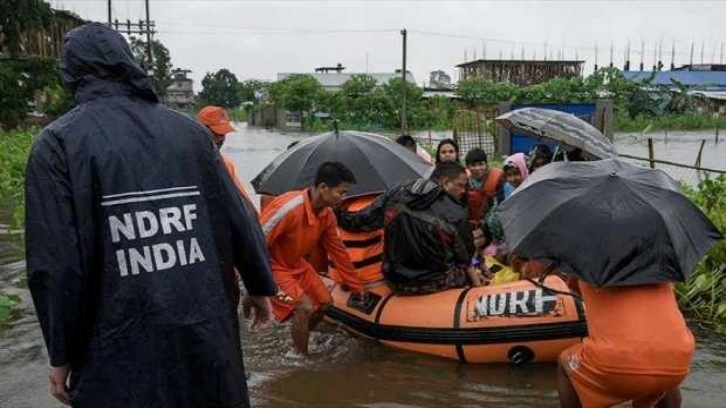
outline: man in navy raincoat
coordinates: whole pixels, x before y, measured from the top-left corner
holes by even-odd
[[[267,296],[276,294],[264,238],[250,206],[240,197],[206,131],[192,119],[159,104],[147,75],[135,61],[123,37],[106,26],[94,23],[70,31],[64,39],[61,67],[64,81],[74,89],[77,107],[44,129],[32,148],[26,175],[26,237],[28,282],[49,353],[51,367],[51,393],[63,402],[79,407],[249,407],[239,333],[234,266],[240,271],[249,295],[245,300],[246,308],[255,308],[258,326],[270,318]]]

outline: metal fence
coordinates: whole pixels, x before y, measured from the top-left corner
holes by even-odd
[[[498,141],[497,126],[494,120],[498,113],[498,109],[495,105],[490,107],[483,107],[476,110],[459,110],[455,112],[453,124],[453,137],[459,146],[460,155],[463,159],[469,150],[476,148],[482,148],[487,154],[491,156],[497,153]]]

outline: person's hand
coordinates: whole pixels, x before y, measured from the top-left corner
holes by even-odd
[[[466,271],[470,282],[472,287],[477,287],[482,286],[483,282],[482,281],[482,277],[479,271],[476,267],[472,266],[469,266]]]
[[[253,323],[251,327],[253,332],[264,329],[270,326],[271,322],[271,305],[268,297],[262,296],[251,296],[247,295],[242,299],[243,314],[246,319],[250,318],[253,311],[254,311]]]
[[[70,371],[68,366],[55,367],[52,366],[49,374],[50,392],[57,400],[66,405],[70,405],[70,397],[67,382]]]

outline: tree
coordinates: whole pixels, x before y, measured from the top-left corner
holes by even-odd
[[[146,41],[136,37],[131,37],[131,49],[136,59],[147,71],[151,70],[151,80],[157,94],[161,100],[165,100],[167,93],[167,88],[172,84],[172,66],[169,51],[159,40],[152,40],[151,45],[153,64],[149,63]]]
[[[263,96],[267,94],[270,83],[266,81],[263,81],[255,79],[248,79],[238,83],[238,89],[237,91],[241,102],[252,102],[257,101],[258,97]]]
[[[21,35],[28,30],[40,29],[50,26],[54,18],[54,14],[47,3],[39,0],[1,0],[0,5],[0,38],[6,45],[11,58],[0,62],[0,121],[5,127],[12,128],[25,118],[29,105],[34,99],[36,93],[51,85],[56,85],[60,83],[60,76],[56,61],[52,59],[32,58],[17,59],[22,50]]]
[[[415,85],[407,81],[405,83],[401,77],[395,77],[383,86],[383,92],[388,98],[391,104],[391,109],[388,109],[388,113],[386,122],[389,127],[396,128],[400,126],[400,107],[402,106],[404,91],[406,94],[406,113],[407,123],[409,128],[414,128],[422,126],[424,120],[421,116],[423,90]]]
[[[203,90],[198,95],[200,102],[204,104],[221,106],[230,109],[238,108],[241,103],[240,95],[238,91],[239,87],[239,83],[235,75],[227,69],[221,69],[213,74],[208,72],[202,81]]]
[[[11,60],[0,62],[0,117],[0,121],[6,128],[13,128],[24,119],[30,108],[30,104],[38,93],[50,88],[60,86],[60,76],[57,63],[54,59],[31,58],[26,60]]]
[[[496,83],[484,78],[471,78],[459,82],[457,86],[456,93],[459,98],[464,102],[470,105],[477,105],[496,104],[502,101],[513,101],[515,98],[519,89],[519,86],[509,83]]]
[[[349,98],[354,98],[371,93],[375,88],[378,82],[372,76],[365,74],[354,74],[341,85],[341,92]]]
[[[49,4],[41,0],[2,0],[0,3],[0,36],[7,45],[11,56],[15,57],[20,53],[21,49],[20,39],[23,32],[27,30],[48,27],[53,20],[53,13]]]
[[[325,91],[322,86],[312,75],[306,74],[294,74],[272,84],[269,89],[271,100],[279,105],[286,110],[300,112],[303,128],[304,126],[304,113],[312,111],[323,97]]]

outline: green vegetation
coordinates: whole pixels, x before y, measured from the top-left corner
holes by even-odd
[[[0,326],[12,319],[13,315],[13,307],[22,300],[18,295],[10,295],[4,294],[0,292]]]
[[[3,211],[11,215],[10,228],[22,228],[24,217],[24,182],[26,162],[34,139],[38,131],[33,130],[20,130],[5,132],[0,130],[0,205]]]
[[[457,101],[441,97],[423,100],[421,89],[409,84],[405,87],[407,98],[407,121],[410,129],[451,129],[455,124],[457,111],[496,107],[499,102],[510,102],[514,104],[555,103],[592,103],[600,99],[611,99],[614,105],[616,131],[639,131],[645,128],[683,130],[716,128],[726,126],[726,118],[714,118],[710,114],[697,112],[701,99],[689,93],[688,88],[676,81],[668,87],[652,84],[654,76],[640,83],[627,79],[617,68],[605,68],[585,78],[555,78],[545,83],[529,86],[520,86],[509,83],[497,83],[481,78],[476,78],[460,81],[456,88]],[[328,119],[338,119],[340,128],[378,131],[395,130],[400,127],[400,108],[403,91],[402,79],[396,77],[386,84],[377,84],[374,78],[364,74],[354,75],[336,92],[326,92],[311,74],[297,74],[273,83],[261,91],[266,102],[275,103],[303,118],[303,128],[310,131],[331,129]]]
[[[228,115],[231,121],[236,122],[247,122],[248,120],[249,114],[247,109],[243,108],[236,108],[238,109],[233,109],[228,112]]]
[[[207,73],[202,81],[203,90],[198,94],[197,103],[200,107],[206,105],[212,105],[221,106],[228,109],[240,107],[242,101],[238,92],[239,82],[236,76],[227,69],[222,69],[214,73]]]
[[[151,49],[153,57],[153,64],[148,61],[147,45],[145,39],[134,37],[130,37],[130,47],[135,58],[147,71],[151,70],[151,82],[157,94],[162,101],[166,99],[167,93],[167,88],[172,84],[172,67],[169,50],[158,40],[151,40]]]
[[[270,85],[267,102],[277,104],[287,110],[301,115],[303,129],[313,131],[333,129],[330,120],[339,120],[339,129],[351,129],[377,131],[396,129],[400,127],[401,106],[404,92],[406,96],[406,114],[409,129],[450,129],[453,110],[451,102],[445,98],[435,98],[429,101],[422,100],[423,91],[413,84],[404,81],[400,78],[395,78],[384,84],[378,84],[372,76],[365,74],[354,75],[342,85],[340,91],[326,92],[312,75],[298,74],[289,76]],[[322,118],[314,113],[325,113]]]
[[[712,248],[685,283],[677,286],[677,293],[680,305],[684,311],[698,321],[716,325],[722,329],[726,329],[726,240],[723,240]],[[726,233],[726,175],[720,175],[715,178],[707,178],[700,182],[696,189],[682,184],[683,191],[713,222],[722,233]]]

